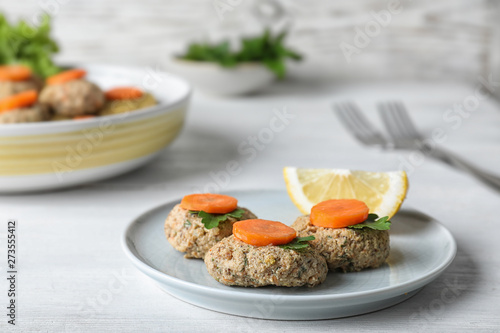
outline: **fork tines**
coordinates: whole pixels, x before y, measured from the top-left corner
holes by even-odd
[[[361,142],[366,145],[376,145],[383,146],[387,144],[386,140],[371,124],[354,103],[350,102],[342,102],[334,105],[334,110],[338,117],[348,130]]]
[[[422,136],[417,130],[406,109],[403,103],[399,101],[390,102],[380,103],[378,106],[379,113],[388,132],[395,139],[403,139],[422,140]]]

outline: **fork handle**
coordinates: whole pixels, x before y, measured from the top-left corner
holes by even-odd
[[[431,150],[427,149],[422,149],[425,151],[431,156],[449,165],[461,170],[468,172],[487,185],[500,192],[500,177],[488,172],[483,170],[476,166],[453,153],[438,147],[433,147]]]

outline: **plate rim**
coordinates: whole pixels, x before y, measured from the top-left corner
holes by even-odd
[[[400,295],[420,288],[429,283],[442,273],[453,261],[457,252],[457,244],[452,234],[446,227],[433,217],[412,208],[405,207],[401,210],[408,213],[419,214],[430,218],[431,222],[437,225],[446,235],[449,239],[451,246],[443,261],[436,267],[425,275],[419,277],[395,286],[389,286],[374,290],[369,290],[347,293],[328,295],[279,295],[289,302],[316,301],[323,301],[353,300],[366,297],[381,295]],[[130,248],[127,241],[129,233],[136,223],[142,219],[147,215],[168,205],[179,203],[181,199],[175,199],[148,209],[130,221],[125,227],[121,237],[121,243],[122,249],[137,269],[144,273],[148,273],[155,276],[162,281],[169,281],[173,284],[168,287],[174,287],[178,286],[191,289],[194,292],[198,290],[211,295],[224,298],[226,296],[239,296],[243,299],[260,301],[267,300],[274,295],[270,294],[249,293],[236,290],[223,290],[201,285],[183,280],[172,276],[160,271],[149,265],[136,256]],[[258,193],[263,191],[270,192],[281,192],[286,195],[286,191],[274,189],[250,189],[244,190],[225,191],[224,194],[231,195],[243,192],[247,194],[250,192]]]

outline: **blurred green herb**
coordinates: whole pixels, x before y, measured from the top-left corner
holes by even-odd
[[[19,20],[16,25],[10,24],[4,15],[0,13],[0,64],[22,64],[30,67],[33,72],[45,78],[46,77],[57,73],[61,70],[52,62],[52,55],[59,51],[58,45],[50,36],[51,25],[50,24],[50,18],[47,14],[42,16],[40,25],[37,27],[28,23],[24,20]]]
[[[261,36],[245,38],[241,38],[241,43],[240,50],[232,52],[229,41],[224,41],[217,44],[199,43],[193,43],[188,46],[188,49],[184,55],[179,56],[180,59],[195,61],[214,62],[219,64],[223,67],[229,68],[245,62],[257,62],[262,63],[279,78],[284,78],[286,72],[285,59],[291,59],[297,61],[301,60],[302,56],[296,52],[284,46],[283,42],[286,36],[286,32],[282,32],[276,35],[271,34],[268,28]]]

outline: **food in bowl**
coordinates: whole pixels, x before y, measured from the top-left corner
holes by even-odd
[[[364,202],[354,199],[334,199],[322,202],[312,207],[310,215],[300,217],[291,225],[301,237],[314,236],[315,240],[311,241],[311,246],[317,250],[326,260],[330,270],[334,271],[338,270],[346,272],[359,271],[363,269],[380,267],[385,262],[390,252],[390,242],[388,230],[391,226],[387,216],[379,219],[375,214],[369,214],[369,210]]]
[[[218,95],[240,95],[252,93],[263,89],[277,78],[282,79],[286,76],[286,69],[288,60],[301,60],[302,56],[284,44],[286,32],[274,33],[266,29],[262,34],[250,37],[242,37],[238,42],[239,46],[233,45],[228,41],[222,41],[218,43],[197,42],[189,44],[184,52],[173,59],[169,65],[171,71],[183,76],[200,89],[206,92]]]
[[[277,77],[281,79],[285,77],[286,71],[286,60],[289,59],[296,61],[302,60],[302,55],[284,45],[284,40],[287,34],[286,30],[274,35],[268,28],[260,35],[249,37],[241,37],[240,42],[239,50],[232,49],[229,41],[223,41],[217,44],[203,43],[191,43],[183,54],[176,58],[189,61],[212,63],[216,63],[222,67],[229,68],[235,67],[238,65],[251,63],[255,64],[258,63],[262,64]]]
[[[73,69],[55,75],[48,78],[46,82],[47,84],[40,93],[40,103],[47,106],[56,116],[62,116],[73,117],[88,114],[96,114],[104,105],[105,99],[104,94],[100,88],[95,84],[85,80],[86,71],[80,69]]]
[[[233,225],[233,235],[226,238],[214,245],[208,252],[204,260],[209,274],[220,283],[231,286],[252,287],[259,287],[272,285],[286,287],[315,286],[323,282],[327,278],[328,269],[325,258],[307,244],[307,240],[296,238],[296,230],[280,222],[254,219],[237,222]]]
[[[37,102],[38,93],[34,90],[28,90],[5,98],[0,101],[0,124],[6,124],[43,121],[49,119],[50,115],[47,107]]]
[[[31,90],[40,91],[43,85],[43,81],[36,75],[27,67],[22,65],[4,65],[0,67],[0,100],[5,98],[22,92]]]
[[[36,19],[26,20],[20,19],[16,22],[10,22],[4,13],[0,13],[0,40],[3,44],[0,48],[0,65],[14,65],[19,64],[30,68],[32,72],[41,78],[45,78],[60,71],[60,68],[53,63],[52,55],[60,51],[57,43],[51,36],[51,18],[48,14],[36,15]]]
[[[156,106],[145,108],[139,112],[134,111],[123,114],[103,117],[88,115],[80,116],[64,121],[47,121],[10,124],[0,124],[0,151],[2,163],[0,163],[0,193],[15,193],[63,188],[97,181],[124,173],[149,163],[156,156],[179,135],[184,125],[191,95],[191,87],[186,81],[173,75],[161,74],[165,77],[163,83],[149,89],[159,102]],[[144,80],[144,72],[141,68],[107,65],[83,65],[74,67],[84,69],[87,73],[87,79],[106,89],[127,85],[141,87]]]
[[[3,82],[4,92],[9,94],[0,100],[0,104],[10,105],[12,98],[12,91],[22,91],[29,87],[36,87],[28,91],[42,90],[36,96],[36,100],[32,101],[33,107],[28,109],[22,109],[10,107],[1,109],[0,123],[13,123],[67,120],[76,120],[87,119],[94,116],[102,116],[125,113],[156,105],[157,101],[152,94],[133,87],[118,87],[110,89],[105,93],[95,84],[85,79],[86,71],[82,69],[71,69],[49,77],[46,81],[46,85],[42,89],[42,83],[35,80],[30,71],[27,67],[12,66],[0,68],[0,90]],[[2,77],[11,78],[11,81],[1,81]],[[14,81],[20,79],[26,79],[23,81]]]
[[[153,95],[134,87],[116,87],[105,92],[106,103],[102,110],[100,110],[99,115],[103,116],[105,115],[120,114],[156,105],[157,103]]]
[[[109,103],[100,87],[86,78],[86,71],[78,68],[64,71],[53,62],[52,55],[60,50],[57,43],[50,35],[51,30],[50,17],[46,15],[41,15],[39,24],[35,26],[21,19],[17,24],[12,24],[0,13],[0,39],[8,39],[10,43],[4,43],[0,49],[0,104],[6,98],[19,93],[32,90],[39,92],[39,101],[34,109],[26,110],[9,109],[9,114],[2,112],[1,123],[7,123],[38,122],[50,120],[78,120],[91,118],[92,116],[107,115],[132,111],[158,104],[152,94],[145,92],[139,97],[132,97],[128,99],[133,103],[128,103],[124,100],[116,103]],[[19,34],[19,29],[30,31],[30,34]],[[132,89],[140,90],[136,88],[127,88]]]
[[[247,219],[255,219],[256,217],[252,212],[245,208],[238,207],[236,198],[224,195],[216,194],[192,194],[184,197],[180,204],[176,205],[169,214],[164,224],[164,228],[167,239],[172,246],[177,250],[185,253],[185,258],[204,258],[208,250],[218,242],[232,234],[232,229],[235,222]]]

